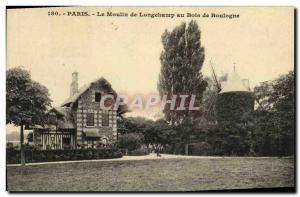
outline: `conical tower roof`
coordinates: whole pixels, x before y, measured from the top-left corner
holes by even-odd
[[[244,85],[243,81],[238,74],[235,69],[234,69],[232,73],[229,76],[227,81],[222,88],[221,92],[219,93],[234,92],[250,92],[250,89]]]

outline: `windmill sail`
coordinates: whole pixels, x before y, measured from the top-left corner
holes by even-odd
[[[212,72],[213,79],[215,83],[215,85],[217,88],[218,94],[221,90],[221,86],[219,82],[218,83],[218,79],[214,68],[211,59],[210,61],[210,65]]]

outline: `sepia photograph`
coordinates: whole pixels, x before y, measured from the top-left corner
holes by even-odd
[[[6,157],[6,191],[11,192],[256,192],[296,192],[296,165],[296,141],[295,38],[295,8],[287,6],[267,7],[225,7],[177,6],[155,7],[50,6],[6,6],[6,13]]]

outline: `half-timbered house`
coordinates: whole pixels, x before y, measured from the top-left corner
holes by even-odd
[[[100,78],[78,89],[78,73],[74,72],[72,75],[72,81],[70,89],[70,96],[61,106],[52,108],[47,114],[47,120],[46,124],[34,126],[34,144],[41,149],[64,149],[87,148],[93,148],[99,146],[116,142],[117,138],[117,118],[127,112],[127,105],[121,105],[116,109],[113,108],[117,95],[117,94],[112,88],[110,83],[105,78]],[[100,103],[102,97],[108,94],[112,95],[109,99],[105,100],[105,106],[110,106],[109,110],[105,107],[105,110],[101,108]]]

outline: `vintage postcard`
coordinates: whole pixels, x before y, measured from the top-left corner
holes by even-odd
[[[69,7],[6,7],[6,150],[7,192],[149,192],[216,191],[295,191],[295,75],[294,71],[295,11],[293,7],[99,7],[73,6]]]

